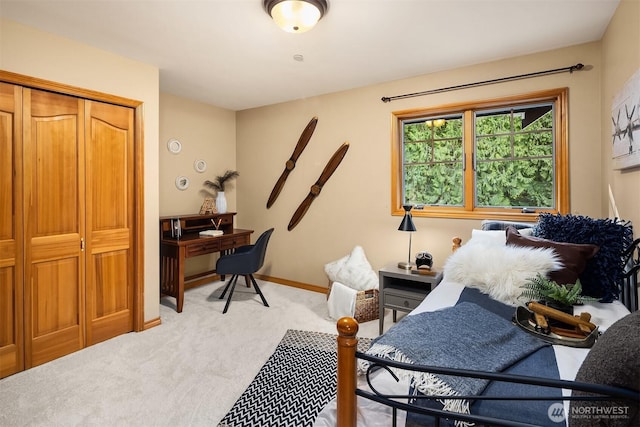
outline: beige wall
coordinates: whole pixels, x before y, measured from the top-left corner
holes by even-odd
[[[236,169],[236,129],[235,112],[167,94],[160,94],[160,137],[159,170],[160,214],[163,216],[198,213],[204,198],[214,196],[203,184],[205,180],[214,180],[217,175],[222,175],[227,169]],[[213,268],[214,258],[206,255],[187,260],[186,267],[187,275]],[[236,211],[236,181],[232,181],[225,189],[229,212]],[[179,140],[183,150],[178,154],[171,153],[167,148],[167,142],[173,138]],[[190,186],[182,191],[176,187],[175,181],[178,176],[186,176],[190,181]],[[194,161],[203,159],[207,164],[207,170],[201,174],[194,169]],[[244,179],[243,173],[237,180]]]
[[[2,19],[0,31],[0,69],[144,101],[145,169],[145,321],[159,316],[157,216],[198,211],[204,195],[202,181],[228,168],[236,168],[241,174],[228,195],[230,210],[238,210],[237,226],[262,230],[275,227],[263,273],[280,278],[326,286],[323,265],[348,253],[356,245],[362,245],[374,268],[406,259],[408,236],[396,230],[401,219],[390,215],[390,136],[392,111],[502,96],[564,86],[570,87],[570,144],[571,212],[600,218],[608,215],[608,186],[611,182],[621,215],[640,225],[639,171],[612,171],[610,164],[610,101],[640,64],[640,50],[631,48],[640,42],[640,2],[623,0],[605,35],[603,41],[424,76],[235,113],[158,92],[159,69]],[[451,236],[459,235],[467,240],[479,221],[447,219],[416,218],[417,231],[413,238],[413,250],[429,250],[434,254],[436,265],[442,265],[449,252]],[[381,103],[382,97],[573,65],[579,62],[592,66],[592,70],[536,78],[385,103]],[[290,232],[286,228],[293,213],[320,174],[328,159],[344,140],[352,144],[346,157],[300,224]],[[318,128],[274,206],[266,210],[267,198],[306,123],[316,114],[319,118]],[[184,147],[181,155],[173,155],[165,148],[168,138],[178,138]],[[174,185],[176,175],[189,176],[191,187],[182,193]],[[207,172],[199,175],[192,167],[197,157],[208,162]]]
[[[242,213],[243,225],[258,230],[275,227],[267,259],[267,274],[296,281],[326,286],[327,282],[323,269],[324,264],[348,253],[356,245],[362,245],[375,270],[387,263],[407,260],[408,234],[396,231],[401,218],[390,214],[390,140],[392,111],[504,96],[551,88],[569,87],[571,209],[573,213],[597,217],[606,215],[598,193],[594,198],[594,189],[600,189],[602,180],[601,147],[601,113],[599,90],[602,72],[600,42],[584,45],[449,71],[328,95],[238,112],[237,118],[237,150],[238,168],[244,177],[238,184],[238,211]],[[458,235],[468,240],[472,228],[479,227],[479,221],[450,219],[414,218],[418,230],[413,237],[413,252],[424,249],[433,253],[436,265],[441,266],[450,252],[452,237]],[[592,67],[589,71],[566,73],[384,103],[379,100],[383,97],[569,66],[580,62]],[[290,232],[286,230],[289,219],[320,174],[327,160],[343,141],[349,141],[351,146],[343,162],[299,225]],[[319,117],[317,129],[276,203],[267,211],[265,204],[268,196],[307,121],[315,114]]]
[[[602,83],[602,97],[601,101],[602,115],[602,162],[605,172],[601,187],[603,196],[602,201],[603,210],[613,216],[610,207],[608,195],[608,185],[611,185],[617,207],[621,218],[631,220],[635,226],[635,236],[639,237],[640,221],[640,168],[628,169],[623,171],[613,170],[611,159],[612,155],[611,138],[612,129],[611,114],[613,98],[620,92],[627,81],[640,67],[640,2],[636,0],[622,0],[602,40],[602,55],[604,67]]]
[[[145,195],[144,207],[145,229],[145,255],[144,259],[145,269],[144,298],[145,321],[159,317],[159,277],[157,225],[158,211],[158,161],[159,73],[156,67],[129,60],[67,39],[43,32],[6,20],[0,20],[0,69],[8,71],[127,98],[142,101],[144,112],[144,173]]]

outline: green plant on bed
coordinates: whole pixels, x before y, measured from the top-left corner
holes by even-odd
[[[539,301],[545,301],[562,306],[570,306],[587,302],[593,302],[598,299],[582,295],[582,288],[579,278],[574,285],[569,284],[565,285],[560,284],[538,273],[535,278],[530,278],[522,287],[524,290],[520,296],[521,299]]]

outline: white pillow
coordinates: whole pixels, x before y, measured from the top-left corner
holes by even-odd
[[[518,298],[523,291],[522,287],[528,279],[535,277],[539,273],[546,276],[550,271],[560,269],[563,265],[553,249],[545,248],[535,248],[477,242],[471,245],[464,245],[451,255],[446,261],[443,269],[444,279],[477,289],[494,299],[513,306],[521,305],[524,301],[519,301]]]
[[[470,244],[481,243],[487,244],[506,245],[506,230],[485,230],[473,229],[471,239],[467,244],[472,243]]]
[[[349,255],[327,264],[323,267],[331,282],[339,282],[353,289],[360,290],[365,290],[378,288],[378,276],[369,263],[362,247],[356,246]]]
[[[506,244],[506,230],[485,230],[473,229],[471,239],[467,244],[471,243],[474,244],[479,242],[482,243],[504,245]],[[533,234],[533,228],[527,228],[525,229],[520,229],[518,230],[521,235],[530,236]]]

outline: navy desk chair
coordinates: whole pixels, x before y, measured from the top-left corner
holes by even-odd
[[[269,306],[256,281],[252,275],[262,267],[265,259],[267,245],[274,228],[271,228],[262,233],[253,245],[247,245],[236,248],[235,252],[230,254],[221,256],[216,263],[216,272],[221,276],[228,275],[232,276],[226,285],[219,299],[223,299],[228,290],[229,294],[222,314],[227,312],[238,277],[243,275],[249,284],[248,279],[253,283],[255,290],[262,300],[265,307]]]

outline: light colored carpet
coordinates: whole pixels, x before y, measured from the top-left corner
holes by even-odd
[[[335,321],[328,317],[326,298],[323,294],[262,281],[258,282],[271,307],[264,307],[252,288],[247,288],[239,281],[229,311],[223,316],[224,300],[217,299],[224,285],[220,281],[186,291],[183,313],[175,313],[173,298],[164,299],[160,308],[162,325],[143,332],[123,335],[45,364],[0,380],[0,426],[215,426],[221,420],[272,353],[288,329],[336,333]],[[378,320],[361,324],[359,335],[365,337],[377,337]],[[385,322],[387,329],[391,324],[391,312],[387,311]]]

